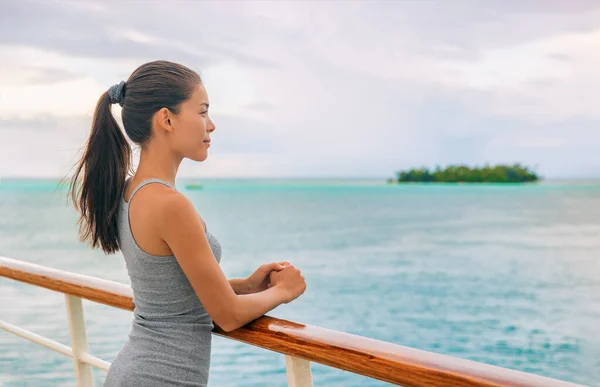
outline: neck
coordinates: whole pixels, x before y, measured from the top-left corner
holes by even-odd
[[[166,181],[175,187],[175,181],[178,169],[183,158],[175,156],[165,147],[152,146],[152,142],[148,146],[142,149],[140,155],[140,161],[137,169],[135,173],[135,178],[142,180],[153,178],[157,178]]]

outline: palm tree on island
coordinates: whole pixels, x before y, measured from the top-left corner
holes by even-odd
[[[465,165],[450,165],[443,169],[438,166],[435,170],[431,171],[426,167],[412,169],[396,172],[396,178],[388,179],[388,183],[405,183],[412,182],[435,183],[520,183],[535,182],[539,180],[539,176],[528,168],[517,163],[513,165],[503,165],[476,167],[471,168]]]

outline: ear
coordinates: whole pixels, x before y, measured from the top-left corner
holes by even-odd
[[[154,117],[156,128],[170,132],[174,131],[173,130],[173,117],[169,109],[163,107],[155,113]]]

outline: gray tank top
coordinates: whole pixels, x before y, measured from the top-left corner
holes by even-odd
[[[133,197],[139,189],[148,184],[159,183],[174,189],[170,184],[158,179],[151,179],[143,182],[135,188],[127,202],[121,197],[118,218],[119,244],[124,257],[133,292],[134,310],[134,317],[129,338],[111,365],[104,386],[109,387],[143,386],[147,387],[170,386],[206,386],[208,382],[213,322],[201,303],[174,256],[157,256],[146,253],[137,244],[131,231],[129,219],[129,205]],[[220,263],[221,255],[221,247],[217,239],[207,229],[206,234],[215,259]]]

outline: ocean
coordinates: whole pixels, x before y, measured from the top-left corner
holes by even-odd
[[[600,182],[546,182],[528,185],[391,185],[372,180],[228,180],[201,180],[202,189],[186,189],[184,184],[197,182],[183,179],[176,184],[193,202],[223,246],[222,268],[228,277],[245,277],[262,263],[287,260],[301,269],[308,283],[305,294],[293,302],[276,308],[269,315],[430,351],[593,386],[600,386]],[[2,180],[0,184],[0,255],[129,284],[121,254],[107,256],[78,242],[75,212],[65,198],[67,191],[53,180]],[[72,359],[0,330],[0,386],[75,386]],[[0,319],[70,345],[63,294],[0,278]],[[286,386],[285,361],[282,355],[214,336],[209,386]],[[92,354],[110,362],[127,339],[132,313],[84,301],[89,344]],[[383,382],[312,363],[314,386],[384,386]],[[101,386],[106,373],[94,368],[95,385]]]

